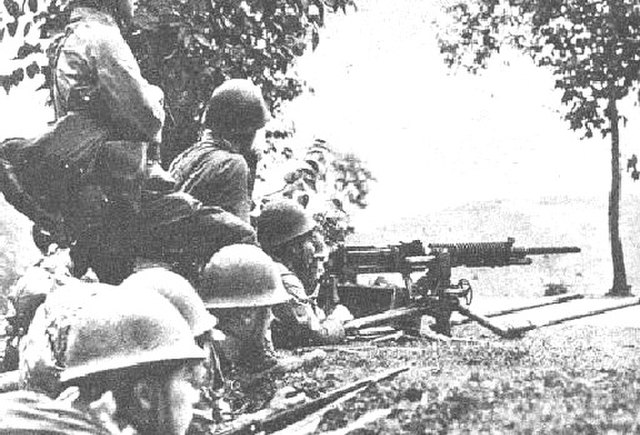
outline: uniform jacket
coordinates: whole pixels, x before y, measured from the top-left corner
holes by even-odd
[[[148,83],[142,76],[136,60],[124,39],[116,22],[109,14],[94,9],[78,7],[71,13],[71,20],[54,61],[54,101],[57,119],[72,111],[89,110],[94,117],[109,127],[109,140],[159,141],[161,129],[164,121],[163,94],[159,88]]]
[[[274,343],[279,347],[292,347],[321,341],[331,334],[324,323],[327,315],[316,305],[314,300],[308,297],[302,283],[296,275],[281,263],[276,263],[279,269],[282,282],[286,290],[292,297],[290,301],[272,308],[274,319],[272,326],[272,332]]]
[[[32,203],[37,205],[52,215],[62,215],[71,239],[85,228],[103,219],[103,206],[107,200],[126,203],[128,207],[139,207],[141,185],[145,176],[146,146],[148,142],[159,140],[164,118],[162,91],[145,80],[113,17],[106,13],[90,8],[76,8],[71,14],[70,21],[65,34],[58,43],[51,64],[53,81],[52,92],[57,121],[46,133],[32,141],[23,139],[4,141],[1,148],[4,173],[8,173],[13,183],[4,183],[3,190],[12,187],[17,194],[9,196],[13,203],[30,205],[18,207],[37,223],[50,230],[48,221],[43,223],[33,210],[39,211]]]
[[[120,432],[111,430],[96,417],[78,410],[63,402],[53,400],[44,394],[31,391],[22,390],[0,394],[0,434],[20,434],[99,435],[112,435]]]
[[[242,155],[234,151],[230,143],[224,140],[211,138],[205,135],[204,139],[194,145],[175,158],[170,167],[170,171],[177,183],[179,190],[190,194],[207,206],[217,206],[248,222],[251,205],[250,188],[252,175],[246,160]]]

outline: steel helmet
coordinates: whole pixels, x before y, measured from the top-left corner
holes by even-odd
[[[238,133],[261,129],[270,118],[268,109],[260,89],[249,80],[245,79],[232,79],[223,83],[213,91],[203,116],[203,123],[205,127],[216,129],[220,131]]]
[[[226,246],[214,254],[204,269],[199,291],[207,307],[211,309],[242,308],[262,307],[276,305],[292,299],[283,286],[280,274],[276,263],[256,245],[237,244]]]
[[[68,329],[66,340],[66,349],[61,365],[60,381],[64,383],[93,375],[121,369],[145,366],[149,364],[174,361],[201,360],[205,359],[205,352],[196,345],[187,323],[167,299],[152,291],[131,292],[121,288],[115,288],[110,292],[99,293],[82,307]]]
[[[217,319],[208,312],[202,300],[188,280],[176,273],[161,267],[152,267],[134,273],[123,281],[120,285],[131,290],[144,289],[154,290],[170,301],[188,323],[194,337],[198,337],[208,331],[211,331],[217,323]]]
[[[315,228],[315,222],[311,216],[307,213],[301,205],[293,200],[275,200],[266,204],[257,220],[257,230],[259,242],[264,249],[269,250],[274,248],[311,231]]]

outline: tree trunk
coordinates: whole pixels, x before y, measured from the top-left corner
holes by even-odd
[[[621,185],[621,176],[619,148],[619,120],[618,111],[615,98],[610,98],[608,108],[611,127],[611,189],[609,197],[609,210],[608,219],[612,261],[613,269],[613,284],[608,294],[611,296],[630,296],[630,287],[627,283],[622,244],[619,232],[619,216]]]

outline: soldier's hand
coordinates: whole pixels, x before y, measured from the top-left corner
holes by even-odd
[[[327,320],[334,320],[343,323],[354,319],[354,317],[346,306],[338,304],[331,313],[327,316]]]

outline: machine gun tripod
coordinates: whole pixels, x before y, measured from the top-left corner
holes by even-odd
[[[411,242],[385,246],[357,246],[341,245],[331,254],[327,263],[323,290],[319,297],[320,306],[328,306],[340,302],[347,306],[358,318],[344,325],[348,331],[418,316],[427,315],[433,317],[435,323],[432,328],[440,334],[451,335],[451,314],[457,312],[475,321],[499,335],[505,337],[516,335],[517,331],[505,329],[489,319],[468,309],[473,299],[473,290],[468,280],[462,279],[454,283],[451,278],[452,268],[461,266],[472,267],[501,267],[532,264],[532,255],[554,255],[580,252],[580,248],[574,246],[521,248],[513,246],[516,240],[509,237],[506,242],[490,242],[447,244],[429,244],[426,249],[421,241],[415,240]],[[358,276],[365,274],[385,274],[390,273],[401,274],[404,283],[402,287],[365,286],[358,284]],[[423,274],[414,281],[416,272]]]

